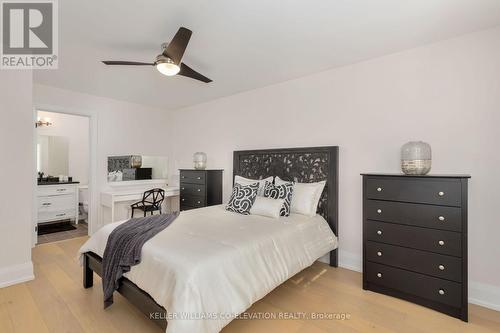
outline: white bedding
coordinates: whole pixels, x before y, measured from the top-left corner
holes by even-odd
[[[149,241],[143,246],[141,263],[133,267],[125,276],[146,292],[168,311],[167,333],[207,333],[218,332],[237,315],[242,313],[258,300],[295,274],[309,266],[316,260],[337,247],[337,239],[322,216],[308,217],[303,215],[293,214],[286,218],[275,219],[254,215],[246,216],[225,211],[222,205],[182,212],[172,224]],[[90,250],[102,257],[108,236],[113,229],[123,222],[115,222],[105,226],[92,236],[79,250],[80,254]]]

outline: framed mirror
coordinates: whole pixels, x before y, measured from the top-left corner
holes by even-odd
[[[168,174],[167,170],[168,160],[166,156],[131,155],[123,155],[119,156],[108,156],[108,182],[132,181],[137,180],[160,179],[168,179]]]
[[[69,173],[69,140],[67,137],[57,136],[39,135],[37,139],[37,171],[42,172],[47,176],[56,176],[62,175],[67,176]]]

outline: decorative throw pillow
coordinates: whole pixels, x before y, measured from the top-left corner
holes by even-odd
[[[264,196],[264,192],[265,182],[267,181],[271,183],[273,182],[273,176],[268,177],[263,179],[251,179],[236,175],[234,181],[235,185],[237,183],[243,185],[249,185],[254,183],[258,183],[259,187],[257,195],[260,196]]]
[[[293,196],[291,202],[291,213],[296,213],[312,217],[316,215],[319,201],[326,183],[326,181],[319,181],[321,182],[307,183],[301,183],[295,182],[293,186]],[[289,183],[277,177],[275,179],[275,184],[278,185]]]
[[[257,196],[253,205],[250,211],[250,215],[259,215],[278,219],[280,216],[281,209],[284,203],[284,199],[276,199],[259,196]]]
[[[293,190],[293,183],[291,182],[282,184],[276,186],[269,182],[265,182],[264,196],[269,197],[275,199],[284,199],[284,202],[280,211],[280,216],[289,216],[290,212],[290,208]]]
[[[249,185],[243,185],[236,183],[233,188],[232,194],[226,206],[226,210],[237,213],[245,215],[250,215],[250,210],[256,198],[259,185],[258,183],[254,183]]]

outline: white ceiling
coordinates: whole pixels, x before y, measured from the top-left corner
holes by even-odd
[[[240,0],[103,0],[99,1],[65,0],[59,2],[59,70],[35,71],[35,82],[67,89],[170,109],[196,104],[217,98],[291,79],[321,71],[498,25],[500,24],[500,0],[492,0]],[[106,67],[99,60],[126,60],[152,62],[160,50],[160,43],[170,40],[181,25],[194,31],[183,60],[188,65],[214,80],[210,85],[182,77],[164,77],[152,67]]]

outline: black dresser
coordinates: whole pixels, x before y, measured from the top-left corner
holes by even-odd
[[[467,321],[468,317],[467,267],[467,197],[468,175],[443,175],[409,176],[398,174],[363,174],[363,288],[407,300]]]
[[[221,204],[222,202],[222,178],[223,170],[202,170],[180,169],[180,211]]]

